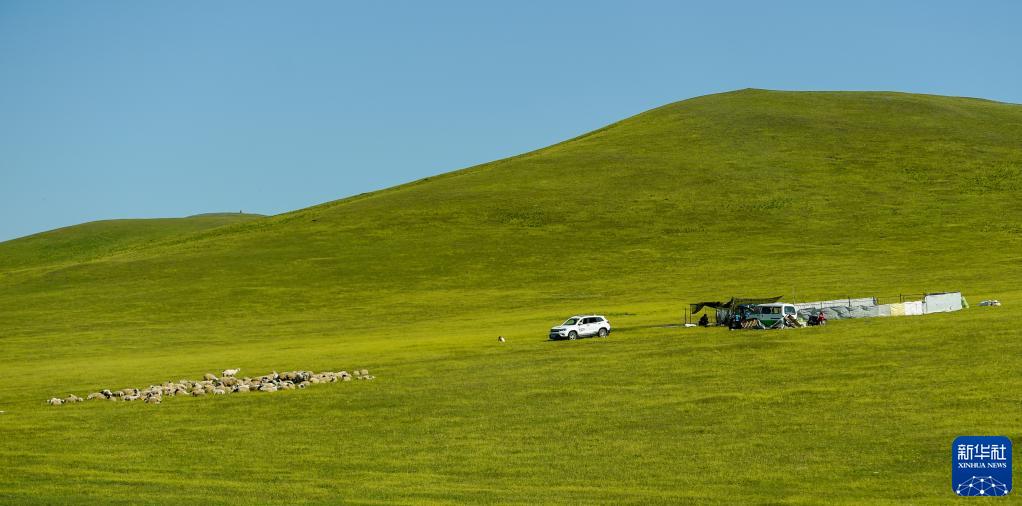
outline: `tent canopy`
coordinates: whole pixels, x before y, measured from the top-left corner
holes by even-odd
[[[733,309],[739,306],[764,304],[778,302],[782,296],[767,298],[741,298],[733,297],[728,301],[724,302],[716,301],[710,301],[694,303],[690,305],[691,314],[697,313],[704,308],[721,309]]]

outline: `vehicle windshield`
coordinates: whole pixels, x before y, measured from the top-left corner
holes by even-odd
[[[580,319],[576,318],[570,318],[566,320],[562,325],[574,325]]]

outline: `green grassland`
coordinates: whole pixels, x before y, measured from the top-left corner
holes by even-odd
[[[1022,441],[1022,330],[1022,106],[972,99],[890,93],[741,91],[673,103],[543,150],[277,216],[207,222],[130,220],[72,227],[0,244],[0,463],[0,501],[19,503],[109,502],[114,503],[533,503],[944,502],[951,498],[949,445],[960,434],[1002,434]],[[940,315],[835,322],[824,328],[769,332],[676,328],[687,302],[739,295],[810,299],[961,290],[973,301],[995,297],[1006,305]],[[316,386],[307,390],[208,398],[173,398],[158,406],[104,402],[55,407],[42,405],[47,397],[194,377],[231,366],[253,375],[271,370],[369,368],[378,380]],[[545,331],[569,314],[605,313],[617,329],[609,338],[548,343]]]
[[[235,213],[210,213],[183,218],[141,219],[127,219],[96,221],[49,231],[2,243],[0,250],[0,272],[9,272],[23,268],[36,268],[67,263],[79,263],[100,258],[113,253],[122,252],[171,238],[209,229],[259,218],[263,215]]]

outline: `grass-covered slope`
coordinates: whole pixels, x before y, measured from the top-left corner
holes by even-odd
[[[177,236],[236,223],[240,223],[262,217],[262,215],[235,213],[210,213],[181,218],[139,219],[124,219],[97,221],[48,231],[0,243],[0,272],[8,272],[22,268],[90,260],[146,245]]]
[[[629,119],[573,141],[525,155],[375,193],[183,239],[175,245],[117,255],[102,263],[12,277],[11,291],[47,292],[33,309],[49,310],[50,302],[65,307],[64,289],[49,282],[52,276],[64,277],[100,308],[142,312],[150,322],[179,321],[198,312],[251,321],[253,309],[270,318],[359,316],[369,299],[394,305],[399,319],[441,306],[460,313],[495,309],[498,301],[570,310],[579,298],[648,300],[779,291],[821,296],[947,288],[981,289],[998,280],[962,274],[956,267],[975,260],[975,245],[985,243],[983,263],[1018,273],[1013,253],[1020,242],[1017,199],[1022,183],[1022,107],[978,100],[879,93],[796,93],[744,91],[682,101]],[[147,291],[159,288],[159,300],[122,298],[123,290]]]
[[[0,244],[0,258],[21,258],[16,268],[0,268],[0,349],[4,440],[0,452],[13,472],[0,478],[0,499],[49,502],[69,491],[92,499],[173,502],[417,502],[455,500],[504,503],[806,500],[947,499],[947,446],[958,433],[1018,434],[1020,380],[1008,373],[986,380],[990,395],[976,395],[965,350],[982,350],[985,364],[1001,371],[1018,370],[1022,261],[1022,107],[979,100],[889,93],[799,93],[745,90],[671,104],[543,150],[295,212],[78,256],[71,241],[60,262],[34,260],[18,241]],[[658,328],[679,319],[686,302],[720,296],[796,294],[800,298],[895,294],[960,288],[973,300],[998,296],[1005,307],[921,318],[840,322],[826,328],[762,334]],[[159,407],[108,404],[45,408],[41,400],[56,394],[177,379],[227,366],[248,370],[345,368],[358,365],[373,369],[378,381],[261,396],[169,401]],[[576,312],[601,312],[619,328],[608,340],[544,343],[547,327]]]

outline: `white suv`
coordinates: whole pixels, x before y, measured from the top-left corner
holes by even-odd
[[[609,321],[604,317],[600,315],[577,315],[569,318],[562,324],[556,327],[551,328],[549,334],[549,338],[553,340],[566,338],[572,340],[582,337],[593,336],[606,337],[611,332],[611,326]]]

